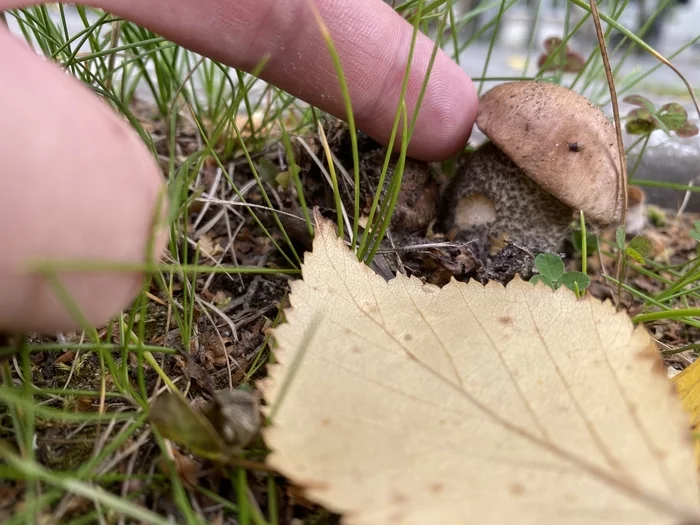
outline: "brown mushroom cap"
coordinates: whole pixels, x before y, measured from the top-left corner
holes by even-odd
[[[587,219],[606,225],[619,220],[622,208],[622,194],[619,175],[620,163],[614,126],[601,110],[584,97],[564,87],[551,83],[532,81],[520,81],[502,84],[490,90],[481,97],[476,123],[480,130],[524,172],[545,190],[575,210],[583,210]]]

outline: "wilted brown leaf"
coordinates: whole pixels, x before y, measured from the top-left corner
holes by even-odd
[[[164,437],[189,449],[194,455],[221,463],[225,463],[247,446],[257,433],[260,425],[259,394],[243,390],[219,390],[213,395],[213,400],[200,409],[193,408],[179,392],[168,392],[158,395],[149,413],[149,420]]]

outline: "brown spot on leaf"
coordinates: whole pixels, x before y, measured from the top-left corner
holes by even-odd
[[[391,501],[394,503],[404,503],[408,500],[407,496],[399,492],[393,492],[390,497],[391,497]]]
[[[509,486],[509,490],[512,495],[517,496],[524,494],[525,490],[524,486],[518,483],[514,483]]]
[[[509,316],[502,316],[498,318],[499,323],[500,323],[504,325],[509,325],[513,324],[513,319]]]
[[[434,483],[430,484],[428,488],[431,493],[436,494],[441,493],[444,489],[444,485],[441,483],[435,482],[437,483]]]
[[[404,340],[404,341],[408,342],[412,340],[412,335],[410,334],[404,334],[403,338]]]

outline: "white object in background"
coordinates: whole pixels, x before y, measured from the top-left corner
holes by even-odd
[[[644,192],[638,186],[628,186],[628,208],[626,220],[626,233],[629,235],[636,235],[641,233],[646,224],[646,200]]]
[[[531,23],[531,19],[526,10],[514,7],[509,10],[503,17],[501,31],[499,37],[499,44],[505,47],[512,49],[517,48],[521,49],[528,44],[529,30]]]

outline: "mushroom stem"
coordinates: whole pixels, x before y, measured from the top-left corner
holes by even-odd
[[[472,242],[475,254],[488,267],[503,257],[506,246],[515,245],[526,259],[516,273],[530,274],[533,256],[539,253],[557,251],[570,226],[573,210],[543,189],[526,175],[513,161],[492,143],[488,142],[471,155],[445,191],[439,226],[453,238]]]

